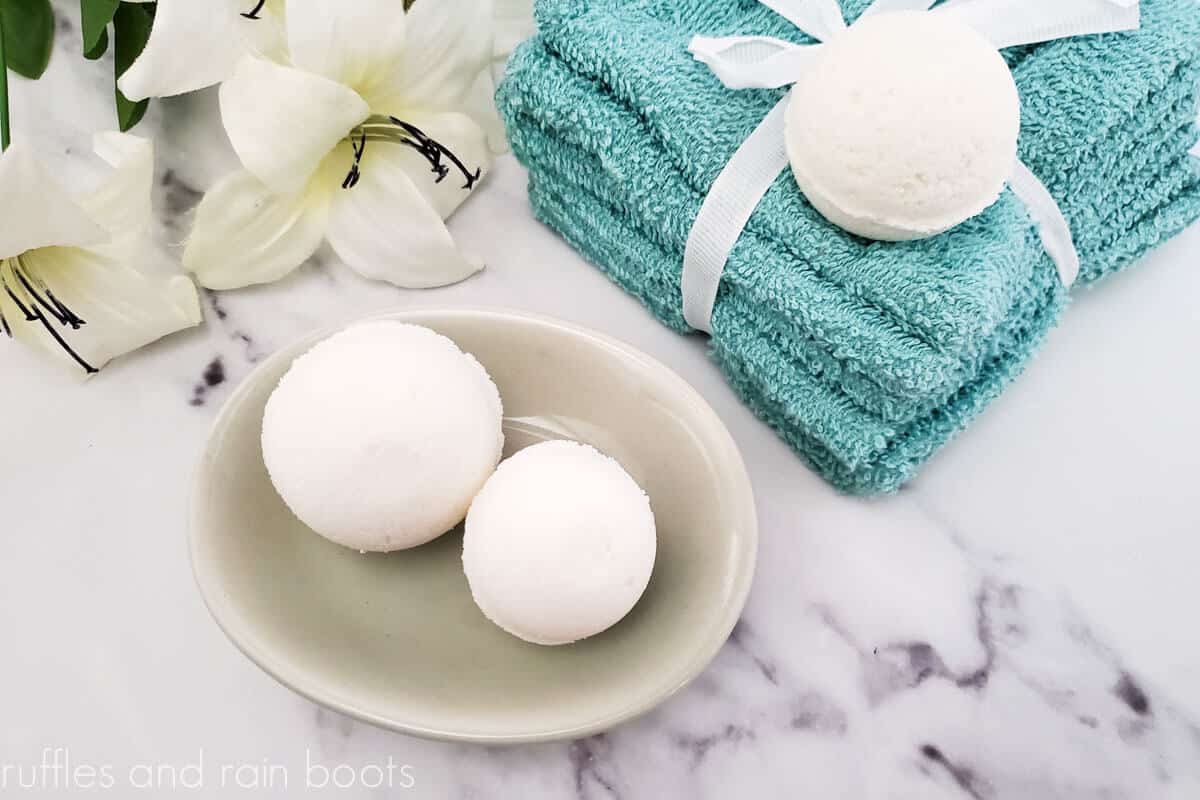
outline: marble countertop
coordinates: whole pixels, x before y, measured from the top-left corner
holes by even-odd
[[[1139,266],[1080,295],[1027,373],[899,495],[869,502],[837,496],[742,406],[704,355],[703,341],[668,331],[530,216],[522,169],[507,156],[450,225],[461,245],[488,256],[488,270],[458,286],[418,293],[365,282],[323,250],[293,277],[271,286],[203,296],[207,323],[120,360],[85,385],[9,342],[0,342],[4,395],[0,420],[0,633],[0,780],[51,758],[111,769],[119,796],[171,796],[166,782],[203,757],[205,798],[289,796],[475,798],[1004,798],[1200,798],[1200,633],[1192,617],[1200,603],[1200,514],[1195,483],[1200,470],[1200,305],[1200,227],[1194,227]],[[384,309],[449,304],[502,305],[551,314],[616,335],[672,366],[708,398],[742,448],[756,491],[762,532],[758,574],[744,617],[718,658],[693,685],[649,715],[601,736],[551,746],[493,748],[435,743],[388,733],[316,707],[273,682],[229,645],[207,614],[192,581],[185,539],[185,507],[194,463],[220,403],[261,357],[311,329]],[[14,137],[32,137],[68,185],[87,178],[78,164],[94,130],[111,126],[111,66],[77,58],[78,32],[68,14],[50,72],[37,89],[14,80]],[[232,162],[210,92],[156,104],[138,131],[159,141],[157,197],[164,248],[186,235],[187,211]],[[399,766],[390,789],[368,787],[388,760]],[[321,768],[336,768],[347,788],[320,787]],[[43,796],[73,796],[72,791],[42,779]]]

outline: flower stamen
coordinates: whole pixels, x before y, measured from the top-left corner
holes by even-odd
[[[463,175],[466,181],[463,190],[470,190],[481,177],[481,169],[477,168],[473,175],[458,157],[448,148],[436,140],[428,136],[416,126],[394,117],[389,117],[390,121],[410,134],[414,139],[403,142],[416,149],[430,162],[434,173],[439,175],[435,182],[441,182],[448,172],[448,168],[441,163],[441,156],[445,155]]]
[[[42,280],[28,269],[28,265],[22,263],[19,256],[0,262],[0,287],[24,315],[27,322],[38,322],[64,351],[89,374],[99,372],[75,351],[55,328],[46,314],[61,325],[77,330],[87,323],[53,295]],[[0,325],[7,336],[12,337],[12,329],[0,311]],[[24,302],[10,283],[5,269],[15,280],[25,297]],[[36,283],[41,292],[34,288]]]
[[[367,139],[367,134],[365,128],[361,132],[361,137],[357,145],[351,144],[354,151],[354,159],[351,167],[342,184],[343,189],[353,188],[359,181],[361,177],[360,164],[364,152]]]
[[[359,144],[354,147],[354,160],[341,188],[353,188],[361,176],[360,163],[367,139],[399,144],[413,148],[429,163],[432,173],[437,176],[433,182],[440,183],[450,173],[450,166],[442,162],[445,157],[463,175],[465,182],[461,189],[470,191],[482,177],[482,169],[477,167],[473,173],[454,152],[416,126],[395,117],[373,116],[351,133],[352,142],[356,132],[360,132]]]
[[[22,285],[28,295],[44,308],[62,325],[69,325],[74,331],[87,323],[77,315],[67,306],[57,299],[41,279],[33,273],[17,257],[12,269],[13,274]],[[35,282],[45,296],[44,299],[33,286],[31,282]]]
[[[258,20],[262,19],[259,15],[267,0],[258,0],[257,4],[251,11],[242,13],[239,15],[247,19]]]

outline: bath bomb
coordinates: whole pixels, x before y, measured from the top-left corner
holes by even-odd
[[[811,204],[831,222],[855,234],[872,239],[898,241],[924,238],[943,232],[982,212],[998,199],[1016,164],[1021,105],[1013,76],[996,48],[968,26],[932,12],[904,11],[867,16],[823,45],[794,88],[786,114],[786,146],[795,179]]]
[[[500,461],[503,444],[501,400],[497,388],[482,366],[447,338],[427,328],[393,321],[376,321],[354,325],[330,337],[296,359],[268,399],[262,421],[262,451],[272,483],[294,514],[317,533],[339,544],[363,551],[392,551],[422,545],[454,527],[463,519],[472,500]]]
[[[554,440],[525,448],[501,464],[476,498],[467,517],[463,546],[463,565],[476,604],[491,621],[522,640],[544,645],[566,644],[602,632],[623,618],[634,606],[648,585],[656,554],[656,526],[647,495],[616,461],[581,443]]]

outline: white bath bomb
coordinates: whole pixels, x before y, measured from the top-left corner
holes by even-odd
[[[656,525],[647,496],[618,463],[589,446],[575,442],[553,441],[526,448],[502,463],[473,502],[466,523],[463,550],[464,569],[475,601],[484,614],[497,625],[525,641],[546,645],[565,644],[602,632],[623,618],[634,606],[648,585],[656,554]]]
[[[339,544],[364,551],[392,551],[424,544],[462,521],[474,496],[493,472],[501,456],[503,444],[501,401],[496,387],[482,366],[447,338],[426,328],[390,320],[357,324],[326,339],[295,360],[267,401],[262,426],[262,447],[266,467],[279,494],[296,516],[319,534]]]
[[[795,88],[786,115],[786,146],[796,181],[812,205],[831,222],[855,234],[872,239],[898,241],[928,237],[943,232],[982,212],[998,199],[1015,165],[1020,124],[1020,101],[1013,77],[998,51],[978,33],[963,24],[930,12],[906,11],[868,16],[823,45]]]

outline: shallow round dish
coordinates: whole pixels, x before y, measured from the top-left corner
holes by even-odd
[[[547,439],[568,438],[586,442],[617,459],[649,494],[658,530],[658,556],[648,589],[630,615],[608,631],[572,645],[548,648],[522,642],[489,622],[472,602],[461,564],[461,528],[415,549],[388,554],[360,554],[320,538],[290,513],[266,476],[260,445],[261,416],[268,396],[293,359],[335,330],[316,333],[267,358],[234,392],[216,421],[197,473],[191,512],[191,552],[200,591],[217,622],[243,652],[276,679],[314,701],[373,724],[422,737],[495,743],[575,738],[603,730],[645,712],[684,686],[713,658],[732,630],[745,601],[754,569],[757,533],[751,486],[737,448],[715,413],[689,385],[662,364],[607,336],[548,318],[501,310],[447,309],[397,312],[382,316],[438,330],[481,361],[499,387],[505,410],[506,454]]]

